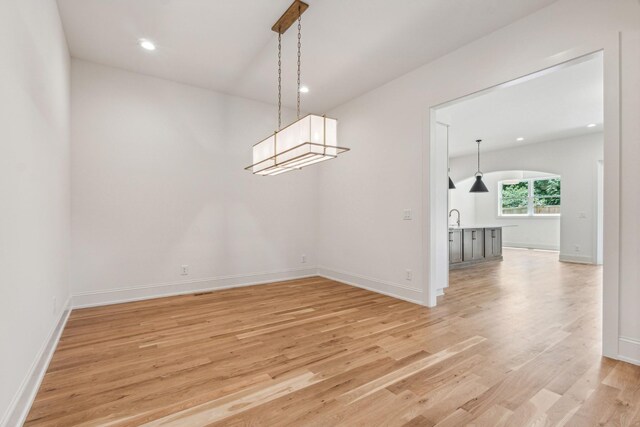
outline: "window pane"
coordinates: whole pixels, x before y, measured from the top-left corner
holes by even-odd
[[[534,207],[534,214],[560,214],[561,210],[561,183],[559,178],[552,178],[550,179],[545,179],[535,180],[533,183],[533,189],[534,197],[533,201]]]
[[[501,197],[501,209],[503,215],[507,215],[528,214],[528,184],[525,180],[520,182],[512,183],[503,183]]]

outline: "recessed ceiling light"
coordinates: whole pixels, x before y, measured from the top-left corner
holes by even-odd
[[[301,86],[300,89],[300,93],[307,93],[309,92],[309,88],[306,86]]]
[[[594,123],[589,124],[587,126],[588,128],[592,128],[596,126],[596,124]]]
[[[516,138],[516,141],[523,141],[524,139],[524,137],[520,137]]]
[[[156,47],[154,43],[149,40],[145,39],[140,39],[139,41],[139,45],[144,49],[150,51],[152,51],[156,49]]]

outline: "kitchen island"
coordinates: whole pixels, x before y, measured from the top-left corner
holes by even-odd
[[[502,231],[503,225],[479,225],[475,224],[471,226],[449,226],[449,268],[454,269],[461,268],[480,263],[498,261],[503,261],[502,250]]]

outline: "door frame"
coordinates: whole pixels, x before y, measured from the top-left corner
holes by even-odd
[[[527,79],[542,72],[547,72],[587,57],[599,54],[603,55],[604,93],[604,184],[604,238],[602,352],[604,356],[618,358],[619,322],[620,240],[620,140],[621,128],[620,105],[620,32],[615,32],[595,42],[559,52],[553,55],[533,59],[525,68],[525,72],[515,74],[494,85],[484,85],[459,96],[452,87],[451,94],[446,94],[428,106],[423,123],[423,150],[422,199],[423,229],[422,236],[423,268],[422,275],[425,279],[423,290],[423,304],[433,308],[437,303],[437,289],[445,288],[449,284],[442,281],[442,277],[448,277],[448,266],[435,254],[445,249],[448,243],[447,226],[447,201],[448,175],[443,173],[439,163],[443,160],[435,146],[435,109],[448,103],[511,84],[516,80]]]
[[[603,257],[604,253],[603,248],[604,224],[603,212],[604,210],[604,160],[598,160],[596,166],[597,171],[596,174],[596,212],[595,216],[596,220],[596,232],[594,248],[596,249],[594,263],[597,265],[603,265]]]

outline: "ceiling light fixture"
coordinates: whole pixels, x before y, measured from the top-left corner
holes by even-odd
[[[271,135],[253,146],[253,164],[245,168],[254,174],[263,175],[277,175],[327,160],[335,158],[340,154],[350,149],[337,146],[337,120],[318,115],[310,114],[300,118],[300,94],[307,87],[301,87],[301,16],[309,5],[299,0],[295,0],[274,25],[271,30],[278,33],[278,129]],[[298,24],[297,63],[297,120],[283,128],[281,126],[281,52],[281,37],[297,19]]]
[[[524,140],[524,137],[520,137],[516,138],[516,141],[520,142]]]
[[[301,88],[300,86],[299,92],[302,93],[307,93],[309,92],[309,88],[306,86],[302,86]]]
[[[483,174],[480,170],[480,142],[483,140],[476,140],[478,147],[478,153],[477,157],[478,161],[478,167],[477,171],[475,175],[476,180],[469,191],[472,193],[489,192],[486,186],[482,180]]]
[[[589,124],[587,126],[588,128],[592,128],[596,126],[596,124],[594,123]]]
[[[150,51],[154,51],[156,48],[155,44],[149,40],[145,39],[140,39],[139,41],[139,45],[144,49]]]

